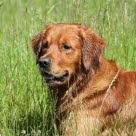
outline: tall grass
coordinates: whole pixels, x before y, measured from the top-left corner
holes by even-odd
[[[20,1],[18,0],[2,0],[0,3],[0,134],[3,136],[30,135],[37,135],[50,136],[52,132],[54,136],[57,135],[55,124],[55,117],[54,110],[52,103],[49,98],[50,94],[39,73],[38,68],[35,63],[35,59],[31,47],[31,41],[32,37],[36,34],[46,25],[50,23],[56,23],[60,22],[71,23],[80,23],[92,27],[102,37],[107,41],[107,48],[104,54],[107,58],[111,59],[115,59],[123,68],[130,69],[136,69],[136,0],[102,0],[98,1],[94,0],[66,0],[62,1],[52,0],[37,0],[39,1],[33,0],[29,1],[25,0]]]

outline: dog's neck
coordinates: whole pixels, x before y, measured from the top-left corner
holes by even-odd
[[[119,68],[114,61],[110,60],[107,60],[102,57],[101,56],[99,65],[96,69],[92,69],[86,73],[81,72],[82,74],[77,75],[77,77],[73,79],[69,82],[70,86],[68,84],[51,88],[55,93],[57,100],[57,108],[61,113],[65,112],[70,108],[71,110],[72,103],[74,99],[74,103],[78,102],[79,100],[79,98],[82,99],[82,100],[92,96],[98,94],[98,91],[102,91],[107,89],[108,86],[113,79],[117,72]],[[112,71],[110,70],[113,69]],[[78,97],[79,95],[80,97]]]

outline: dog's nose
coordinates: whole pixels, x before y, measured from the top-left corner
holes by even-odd
[[[50,66],[51,62],[50,58],[42,58],[41,60],[40,58],[38,62],[40,67],[45,68]]]

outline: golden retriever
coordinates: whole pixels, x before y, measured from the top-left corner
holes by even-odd
[[[41,73],[44,78],[46,83],[53,92],[56,97],[57,97],[56,112],[60,119],[59,126],[59,131],[64,132],[64,135],[69,136],[90,136],[94,133],[102,132],[105,128],[113,126],[118,126],[117,122],[121,120],[122,124],[135,120],[136,114],[136,71],[126,71],[124,70],[112,60],[107,60],[101,56],[104,49],[106,45],[105,41],[97,35],[95,31],[88,27],[76,24],[50,24],[46,28],[33,38],[32,43],[32,47],[35,54],[37,62]]]

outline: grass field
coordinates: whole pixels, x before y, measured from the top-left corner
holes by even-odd
[[[136,0],[64,0],[62,1],[56,0],[0,0],[0,136],[19,136],[21,135],[48,136],[52,133],[56,136],[57,134],[55,124],[55,118],[54,109],[49,99],[49,95],[48,89],[43,82],[41,77],[39,74],[38,69],[35,63],[35,59],[31,47],[31,43],[32,37],[36,34],[46,25],[50,23],[56,23],[60,22],[71,23],[80,23],[92,27],[102,37],[107,41],[107,47],[104,53],[105,57],[109,59],[115,59],[123,68],[128,69],[136,69]]]

